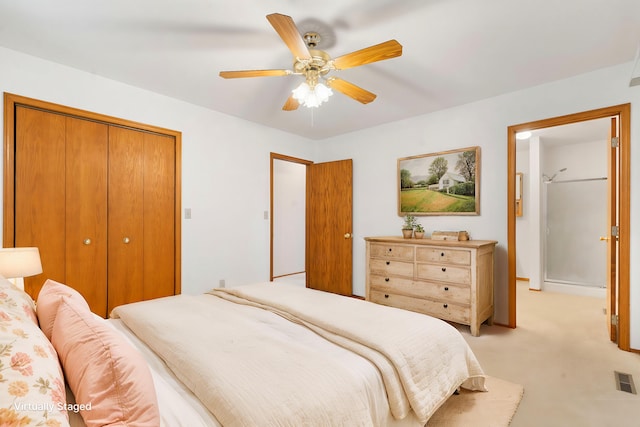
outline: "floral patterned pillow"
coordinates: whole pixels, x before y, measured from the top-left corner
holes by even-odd
[[[65,387],[61,368],[54,348],[37,325],[33,301],[27,294],[15,287],[5,279],[0,278],[0,426],[34,426],[57,427],[69,425],[66,407]]]
[[[16,310],[30,319],[37,325],[38,323],[35,302],[28,294],[15,286],[8,280],[0,275],[0,310],[8,310],[12,311]]]

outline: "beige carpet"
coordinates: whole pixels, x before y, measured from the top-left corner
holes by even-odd
[[[458,395],[454,395],[446,401],[431,418],[427,423],[427,427],[507,427],[516,411],[524,393],[523,386],[492,377],[487,377],[486,384],[488,392],[474,392],[462,389]]]

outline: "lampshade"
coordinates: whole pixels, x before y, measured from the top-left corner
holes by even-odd
[[[36,275],[42,273],[42,267],[38,247],[19,247],[17,248],[0,248],[0,275],[6,278],[21,278]]]
[[[294,97],[300,104],[309,108],[313,107],[317,107],[328,100],[333,93],[330,88],[321,83],[317,83],[313,88],[306,82],[304,82],[292,91]]]

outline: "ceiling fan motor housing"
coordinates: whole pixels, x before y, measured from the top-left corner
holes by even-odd
[[[330,70],[329,62],[331,58],[325,51],[311,49],[309,50],[311,57],[308,59],[302,59],[296,58],[293,65],[294,73],[304,75],[306,78],[308,84],[312,87],[317,83],[318,78],[327,74]]]

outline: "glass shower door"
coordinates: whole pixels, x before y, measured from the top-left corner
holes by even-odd
[[[607,283],[606,270],[606,244],[599,241],[599,237],[608,235],[607,228],[607,183],[606,178],[550,182],[545,184],[546,196],[545,281],[582,286],[605,288]]]

